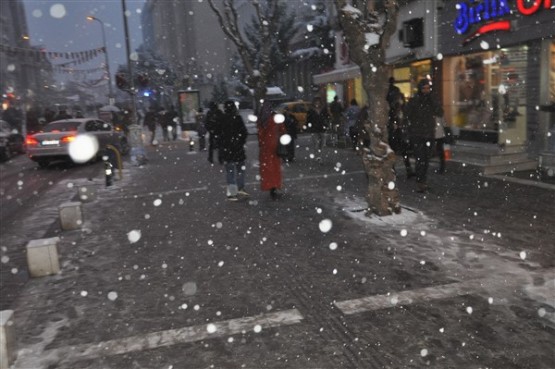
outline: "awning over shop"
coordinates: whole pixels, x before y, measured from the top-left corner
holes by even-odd
[[[347,80],[357,78],[361,76],[360,67],[356,66],[351,66],[346,68],[338,69],[329,72],[318,74],[313,76],[313,80],[314,84],[321,84],[338,82]]]

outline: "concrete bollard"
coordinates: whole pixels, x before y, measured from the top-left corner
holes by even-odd
[[[40,277],[59,273],[60,270],[58,257],[57,246],[60,239],[59,237],[55,237],[51,238],[33,240],[29,241],[26,247],[27,251],[27,259],[29,272],[32,277]]]
[[[4,310],[0,312],[0,369],[8,369],[13,361],[15,360],[15,332],[13,324],[13,310]]]
[[[82,215],[81,206],[82,202],[67,202],[60,205],[59,210],[61,226],[62,230],[73,230],[81,228],[83,222]]]
[[[91,202],[95,200],[96,200],[97,194],[97,186],[95,185],[84,185],[78,187],[78,196],[80,201],[83,202]]]

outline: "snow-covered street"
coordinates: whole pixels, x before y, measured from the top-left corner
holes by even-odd
[[[210,166],[204,152],[190,152],[184,140],[149,147],[150,162],[145,168],[128,166],[123,179],[110,188],[98,186],[97,200],[82,205],[85,219],[82,230],[62,232],[59,250],[62,271],[59,275],[31,280],[14,306],[18,357],[13,368],[202,368],[206,367],[283,368],[550,368],[553,361],[554,296],[553,229],[549,225],[555,191],[480,177],[470,169],[450,162],[446,176],[431,176],[432,191],[426,195],[414,193],[414,183],[400,175],[397,183],[402,195],[403,213],[389,217],[364,216],[366,180],[359,159],[351,150],[327,147],[322,163],[310,158],[309,135],[300,137],[296,163],[284,165],[285,197],[275,202],[258,189],[257,144],[253,137],[248,142],[247,189],[251,196],[234,204],[225,201],[225,178],[220,165]]]

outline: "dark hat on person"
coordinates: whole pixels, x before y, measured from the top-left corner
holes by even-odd
[[[226,100],[224,104],[224,112],[229,113],[235,113],[237,110],[237,108],[234,101],[232,100]]]
[[[421,79],[418,83],[418,91],[422,91],[423,87],[429,85],[430,85],[430,81],[427,79]]]

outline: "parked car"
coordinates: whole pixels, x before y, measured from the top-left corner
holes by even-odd
[[[0,158],[3,160],[7,160],[17,153],[25,153],[24,137],[16,130],[11,127],[7,121],[0,120]]]
[[[298,131],[302,132],[306,130],[306,119],[308,111],[310,108],[311,104],[310,102],[299,100],[301,101],[286,102],[281,104],[276,107],[277,112],[282,114],[286,112],[292,114],[298,123]]]
[[[69,151],[69,145],[73,141],[80,135],[88,134],[95,137],[98,142],[98,150],[92,159],[100,157],[105,151],[106,145],[111,145],[117,148],[123,156],[129,152],[129,147],[126,136],[120,131],[116,131],[111,124],[95,118],[80,118],[78,119],[67,119],[54,121],[44,126],[41,132],[27,136],[26,141],[27,149],[27,153],[30,159],[38,163],[39,166],[44,167],[48,166],[52,162],[58,160],[72,160]]]

